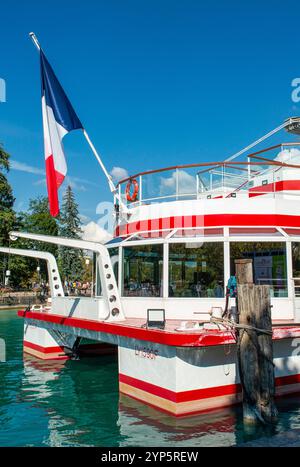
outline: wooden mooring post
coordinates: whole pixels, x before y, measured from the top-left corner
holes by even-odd
[[[274,403],[275,389],[275,383],[273,357],[272,328],[271,316],[270,289],[269,285],[254,285],[253,280],[253,267],[251,259],[243,259],[235,261],[237,284],[237,305],[238,309],[239,325],[246,326],[239,329],[238,344],[238,360],[240,377],[243,395],[243,414],[244,422],[250,424],[256,423],[259,421],[266,423],[274,422],[277,417],[277,410]]]

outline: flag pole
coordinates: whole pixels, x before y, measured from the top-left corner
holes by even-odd
[[[108,181],[109,186],[111,191],[115,196],[117,192],[117,189],[112,180],[112,179],[102,161],[100,157],[87,132],[84,128],[83,133],[85,138],[93,153],[104,173]]]
[[[123,213],[126,214],[130,214],[130,212],[126,205],[123,202],[120,196],[119,195],[117,188],[113,182],[112,177],[111,177],[102,161],[100,156],[94,145],[91,140],[86,130],[84,129],[83,128],[83,133],[86,140],[92,151],[102,170],[107,179],[109,186],[111,192],[118,201]]]
[[[120,198],[118,191],[111,177],[102,161],[100,156],[92,142],[86,130],[84,129],[83,128],[83,133],[85,138],[101,168],[105,175],[107,179],[111,193],[117,198],[121,207],[123,212],[125,213],[129,213],[129,211],[127,207]],[[29,35],[34,44],[38,50],[39,52],[41,49],[41,47],[37,38],[34,32],[30,32]]]
[[[29,35],[34,44],[39,51],[41,50],[41,48],[37,38],[34,32],[30,32]]]

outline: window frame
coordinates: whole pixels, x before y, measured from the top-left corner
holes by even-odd
[[[152,240],[146,242],[142,241],[134,242],[134,246],[130,243],[126,243],[124,246],[120,246],[120,250],[119,259],[121,258],[121,268],[119,264],[119,270],[118,286],[121,298],[128,299],[140,299],[161,300],[166,297],[164,297],[165,282],[164,277],[165,260],[164,249],[164,242],[160,241],[153,242]],[[162,294],[158,296],[130,296],[124,295],[124,248],[129,248],[139,246],[147,246],[150,244],[158,244],[162,245],[162,269],[161,271],[162,275],[161,279],[162,287],[160,286],[160,290],[162,288]]]
[[[292,253],[292,242],[300,242],[300,228],[299,231],[299,237],[295,236],[289,236],[284,230],[284,228],[276,227],[283,236],[267,236],[265,235],[261,236],[257,235],[256,237],[250,236],[229,235],[229,228],[237,226],[224,226],[223,236],[215,237],[190,237],[172,238],[174,233],[179,229],[174,229],[164,238],[154,238],[143,240],[139,240],[127,242],[128,238],[132,237],[132,235],[123,240],[118,244],[106,245],[108,248],[119,247],[119,262],[122,261],[119,265],[117,282],[121,297],[127,299],[151,299],[160,300],[165,299],[180,300],[184,299],[189,300],[200,299],[197,297],[169,297],[169,247],[170,243],[191,243],[208,242],[212,243],[223,242],[224,248],[224,284],[226,285],[230,276],[230,244],[235,242],[256,243],[266,243],[270,242],[275,243],[285,243],[286,247],[287,286],[288,290],[288,297],[273,297],[277,300],[281,300],[292,299],[294,287],[292,278],[293,274]],[[150,245],[149,244],[163,244],[163,266],[162,270],[163,292],[161,297],[127,297],[122,294],[123,272],[123,247]],[[201,300],[211,300],[211,297],[201,297]],[[215,298],[214,300],[225,300],[223,299]],[[248,226],[242,226],[244,229]]]

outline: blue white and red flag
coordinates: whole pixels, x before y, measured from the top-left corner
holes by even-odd
[[[58,190],[62,183],[67,173],[67,166],[63,148],[62,139],[68,133],[74,130],[83,129],[82,124],[75,112],[73,107],[63,89],[42,50],[40,50],[41,79],[42,91],[42,107],[46,172],[46,177],[50,211],[51,215],[55,217],[59,214]]]

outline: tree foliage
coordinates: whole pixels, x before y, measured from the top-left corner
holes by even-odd
[[[41,196],[34,199],[30,199],[28,211],[21,213],[21,218],[22,230],[27,232],[46,235],[57,236],[58,234],[58,225],[56,219],[51,216],[49,212],[48,203],[48,198]],[[53,254],[53,255],[57,255],[57,247],[58,246],[41,242],[31,241],[25,240],[26,244],[30,246],[31,249],[35,249],[43,251],[47,251]]]
[[[15,200],[12,189],[7,178],[10,167],[10,156],[0,143],[0,246],[10,246],[9,231],[18,230],[33,233],[55,236],[59,235],[74,238],[80,238],[81,234],[79,211],[71,187],[67,187],[63,200],[61,215],[55,219],[50,215],[47,197],[40,197],[30,200],[28,210],[17,215],[13,209]],[[25,248],[47,251],[58,257],[62,276],[71,280],[75,280],[81,278],[84,271],[83,255],[81,251],[67,248],[59,248],[55,245],[23,239],[19,239],[13,243],[12,248]],[[10,284],[16,287],[29,287],[36,274],[38,262],[34,259],[11,255],[0,254],[0,284],[4,283],[5,272],[8,268],[11,272]],[[40,262],[42,279],[47,278],[46,263]]]
[[[13,229],[16,223],[16,216],[13,207],[15,199],[13,195],[12,189],[7,179],[6,174],[9,170],[10,167],[9,162],[9,154],[4,150],[2,145],[0,145],[0,245],[7,245],[9,241],[9,231]]]
[[[68,186],[63,197],[63,202],[60,216],[59,217],[59,235],[64,237],[73,238],[81,238],[81,223],[79,215],[79,210],[71,186]],[[59,247],[59,265],[63,279],[74,281],[82,277],[84,267],[83,266],[83,254],[81,250],[63,247]]]
[[[29,210],[20,214],[20,230],[27,232],[39,234],[58,236],[58,227],[56,219],[50,215],[48,205],[48,197],[38,197],[34,199],[29,200]],[[50,252],[56,257],[58,253],[58,249],[56,245],[28,240],[20,239],[19,244],[20,247]],[[26,263],[30,266],[29,270],[31,277],[36,270],[37,265],[37,261],[28,259]],[[46,264],[42,261],[40,265],[41,269],[41,274],[43,278],[47,278]]]
[[[9,232],[17,227],[17,219],[13,207],[15,199],[13,195],[12,189],[9,183],[6,175],[8,172],[10,167],[9,160],[10,156],[4,149],[0,143],[0,246],[9,246]],[[4,283],[5,277],[5,271],[9,268],[14,270],[14,266],[19,267],[14,263],[10,264],[10,257],[6,255],[0,254],[0,273],[1,271],[0,283]]]

